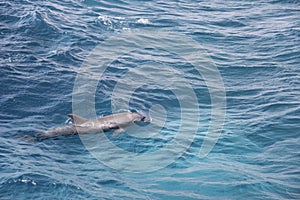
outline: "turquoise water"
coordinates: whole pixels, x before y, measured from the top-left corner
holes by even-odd
[[[17,1],[0,1],[0,86],[0,199],[274,199],[300,199],[300,193],[300,68],[300,5],[299,1],[262,0],[258,1],[214,0],[209,2],[199,1],[79,1]],[[116,102],[111,99],[122,77],[130,72],[136,79],[123,82],[134,88],[128,107],[150,115],[156,105],[166,121],[160,133],[144,138],[124,133],[112,138],[109,132],[105,134],[116,146],[141,155],[157,151],[173,141],[182,120],[181,102],[185,95],[176,96],[177,82],[182,75],[196,94],[201,115],[194,139],[182,154],[173,162],[155,171],[138,173],[112,168],[94,156],[86,147],[79,136],[60,137],[56,139],[32,143],[23,140],[22,135],[33,135],[41,130],[65,125],[67,114],[72,113],[74,86],[82,67],[93,50],[111,37],[116,37],[124,32],[134,32],[146,29],[183,34],[192,39],[204,49],[220,73],[226,94],[226,112],[225,121],[219,140],[206,158],[199,157],[199,152],[211,119],[212,97],[204,76],[187,60],[180,59],[180,55],[160,49],[146,48],[128,52],[111,62],[97,85],[94,97],[96,114],[100,116],[112,113]],[[101,152],[113,162],[116,154],[105,155],[105,149]],[[146,164],[137,160],[133,165],[143,168]],[[153,160],[154,164],[159,166],[164,160]],[[116,93],[125,99],[126,93]],[[148,128],[141,126],[140,133]],[[151,82],[147,80],[149,76],[155,79]],[[120,49],[115,43],[111,48]],[[174,42],[180,44],[183,37]],[[84,97],[80,105],[86,103]],[[82,93],[90,90],[84,89]]]

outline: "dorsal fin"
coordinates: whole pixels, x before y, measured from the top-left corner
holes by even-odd
[[[82,124],[88,121],[88,119],[82,117],[75,114],[68,114],[68,116],[72,119],[73,119],[75,124]]]

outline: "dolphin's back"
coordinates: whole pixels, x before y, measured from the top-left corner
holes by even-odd
[[[98,132],[111,130],[115,129],[113,135],[120,134],[118,133],[124,132],[124,128],[134,123],[134,122],[143,121],[145,117],[144,118],[141,114],[129,112],[114,114],[106,116],[96,119],[90,120],[75,114],[69,114],[68,116],[74,120],[74,124],[66,126],[50,129],[41,133],[41,134],[37,135],[36,140],[42,140],[50,138],[54,138],[59,136],[63,136],[77,134],[98,133]]]
[[[126,113],[122,113],[114,114],[103,117],[96,119],[97,122],[101,124],[111,124],[112,126],[114,125],[115,127],[110,127],[112,128],[116,128],[124,126],[127,126],[133,122],[131,113],[127,112]]]
[[[77,134],[77,131],[74,125],[68,125],[70,126],[59,127],[47,130],[37,136],[37,139],[40,140],[51,138],[54,138],[62,135],[66,136],[67,135]]]

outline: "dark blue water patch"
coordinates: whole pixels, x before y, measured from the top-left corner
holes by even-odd
[[[299,0],[285,0],[287,1],[281,0],[275,0],[270,3],[276,4],[280,4],[285,5],[285,4],[290,5],[299,5],[300,4]]]
[[[36,107],[42,108],[43,104],[50,100],[57,101],[57,95],[43,95],[46,93],[51,93],[54,89],[56,92],[58,88],[62,88],[58,91],[65,94],[70,95],[72,91],[72,87],[69,83],[65,81],[60,79],[60,77],[64,77],[64,75],[60,76],[57,72],[55,74],[59,76],[56,78],[53,76],[43,75],[42,71],[40,72],[44,79],[44,80],[29,79],[25,77],[28,73],[32,73],[37,70],[33,70],[26,72],[27,71],[19,72],[14,74],[9,72],[3,81],[2,94],[8,95],[9,94],[13,95],[13,101],[7,101],[2,104],[9,113],[13,112],[17,112],[23,109],[29,104],[35,103]],[[12,86],[12,82],[6,81],[10,76],[18,77],[15,79],[10,79],[14,83]],[[14,87],[16,83],[20,83],[18,87]],[[61,99],[61,103],[69,101]],[[34,112],[40,112],[37,108]],[[54,83],[56,86],[56,88],[53,87]],[[18,92],[21,88],[22,92]]]
[[[76,53],[81,52],[79,49],[77,49],[73,48],[75,49],[62,50],[54,51],[52,55],[48,55],[47,58],[53,60],[62,65],[64,65],[66,63],[73,63],[74,66],[79,66],[80,63],[81,65],[82,60],[79,58],[77,58]]]
[[[139,69],[140,66],[147,65],[151,65],[155,66],[157,63],[166,65],[179,71],[190,85],[194,91],[198,99],[200,106],[207,106],[210,102],[210,98],[208,89],[201,75],[197,69],[189,63],[181,60],[179,55],[170,54],[170,52],[161,51],[165,53],[154,54],[160,59],[163,57],[170,57],[167,59],[171,60],[171,55],[174,60],[173,62],[164,63],[165,61],[161,62],[157,61],[153,63],[149,60],[141,60],[138,53],[133,56],[126,56],[114,61],[111,66],[107,68],[105,72],[102,76],[101,80],[98,85],[97,91],[96,102],[101,102],[101,99],[107,99],[110,95],[118,81],[122,79],[125,74],[131,69],[135,68]],[[156,88],[156,86],[148,86],[143,84],[143,76],[137,76],[136,83],[140,83],[142,85],[141,88],[134,88],[137,95],[135,99],[140,101],[143,104],[147,105],[147,101],[144,101],[145,99],[150,98],[149,94],[154,94],[157,96],[154,98],[161,98],[158,96],[165,96],[167,101],[162,104],[168,107],[172,107],[172,103],[168,102],[168,100],[171,101],[177,98],[173,98],[167,94],[168,92],[167,90],[163,91]],[[145,106],[140,104],[138,108],[131,108],[134,109],[141,110],[145,110]],[[148,88],[148,90],[142,91],[142,87]],[[146,51],[153,51],[153,49],[146,49]],[[162,74],[165,72],[159,72],[158,70],[158,74]],[[158,84],[161,80],[158,79]],[[156,104],[152,102],[151,104]],[[101,95],[101,97],[97,95]]]
[[[31,198],[35,199],[43,196],[43,198],[52,198],[53,196],[67,198],[93,198],[93,196],[87,193],[75,185],[58,183],[54,180],[49,177],[37,174],[25,174],[18,177],[7,180],[4,182],[1,181],[1,187],[0,189],[2,198],[7,199],[23,199],[25,194],[29,193]]]
[[[2,2],[0,3],[1,11],[0,15],[1,27],[1,34],[2,34],[7,31],[8,33],[11,29],[6,25],[9,24],[14,23],[18,21],[19,19],[19,17],[14,15],[14,14],[12,6],[13,7],[10,3],[11,2]]]
[[[230,20],[224,20],[217,22],[213,23],[214,25],[222,27],[234,27],[232,28],[239,27],[243,27],[247,26],[243,23],[238,21]]]
[[[58,35],[59,29],[51,24],[51,22],[47,22],[46,20],[48,20],[45,15],[44,15],[39,11],[35,10],[22,17],[21,18],[17,23],[18,25],[17,32],[23,33],[26,35],[30,35],[34,37],[36,36],[39,37],[47,36],[47,38],[51,38],[59,36]]]
[[[193,35],[196,39],[197,38],[201,39],[201,42],[205,41],[218,40],[224,39],[224,35],[221,33],[215,30],[216,31],[210,30],[212,31],[206,30],[208,31],[204,30],[200,32],[198,31],[193,33]]]
[[[169,111],[175,113],[179,112],[180,106],[179,101],[174,93],[170,90],[154,88],[145,85],[138,88],[136,88],[132,97],[130,100],[129,105],[132,108],[142,108],[141,112],[146,112],[152,108],[150,107],[156,104],[161,105],[167,112]]]
[[[139,138],[131,136],[125,133],[121,133],[123,134],[118,136],[113,137],[111,136],[111,132],[107,132],[106,135],[110,141],[111,141],[117,146],[121,148],[126,151],[134,153],[138,153],[140,154],[154,152],[164,147],[170,140],[170,139],[152,138]],[[162,132],[164,131],[163,129]]]

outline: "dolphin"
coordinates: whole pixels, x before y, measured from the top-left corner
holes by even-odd
[[[131,112],[126,112],[109,115],[95,119],[90,120],[75,114],[71,114],[67,115],[74,121],[74,124],[55,128],[47,130],[36,136],[36,140],[42,140],[51,138],[55,138],[59,136],[64,136],[78,134],[96,133],[103,132],[111,130],[114,130],[113,135],[117,135],[125,131],[125,128],[135,123],[142,122],[150,122],[152,119],[148,118],[141,114],[136,112]]]

